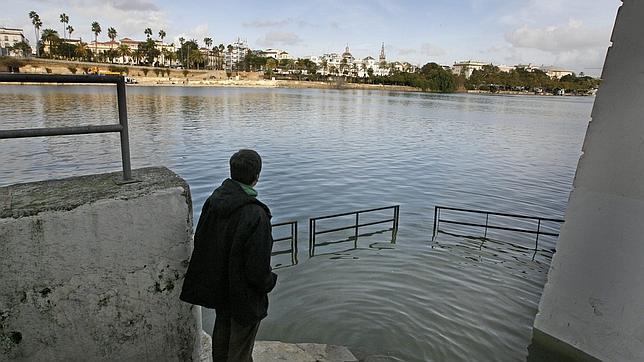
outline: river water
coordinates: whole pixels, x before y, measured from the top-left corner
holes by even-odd
[[[127,87],[133,168],[164,164],[187,180],[191,188],[196,218],[206,197],[228,174],[228,157],[239,148],[254,148],[263,156],[264,168],[257,188],[261,199],[271,207],[275,222],[294,220],[299,222],[299,264],[287,268],[288,258],[276,257],[279,284],[271,296],[270,316],[261,324],[258,339],[339,344],[349,346],[356,354],[376,359],[405,361],[484,360],[525,360],[533,322],[555,244],[554,238],[542,237],[536,254],[532,250],[535,236],[513,233],[495,234],[489,242],[450,234],[481,236],[481,228],[450,230],[431,241],[434,205],[470,208],[547,217],[563,217],[594,98],[472,95],[446,95],[350,90],[298,90],[280,89]],[[0,141],[0,185],[121,169],[118,134],[103,134]],[[116,123],[115,90],[109,86],[1,86],[0,91],[0,129]],[[353,242],[320,248],[320,256],[308,257],[308,218],[388,205],[400,205],[399,231],[394,245],[389,231],[358,239],[358,249],[351,250]],[[213,312],[204,311],[204,328],[212,328]],[[501,219],[505,226],[521,222]]]

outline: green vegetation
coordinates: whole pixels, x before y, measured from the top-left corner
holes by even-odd
[[[517,91],[544,92],[551,93],[562,88],[566,93],[581,94],[585,94],[599,86],[600,80],[583,75],[577,76],[574,74],[564,76],[560,79],[551,78],[544,72],[540,70],[514,69],[508,72],[501,72],[498,67],[489,65],[483,67],[483,69],[474,71],[469,79],[463,81],[466,89],[474,90],[505,91]]]

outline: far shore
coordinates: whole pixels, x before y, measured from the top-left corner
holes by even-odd
[[[222,70],[186,70],[140,66],[124,66],[116,64],[79,62],[47,59],[25,58],[27,59],[18,59],[20,73],[29,74],[43,74],[60,75],[81,74],[90,69],[103,74],[115,69],[125,70],[127,76],[135,79],[137,83],[129,86],[187,87],[221,87],[266,88],[317,89],[349,89],[408,92],[424,92],[421,88],[406,86],[358,83],[347,82],[342,80],[328,81],[309,81],[265,79],[263,72],[238,72],[231,76]],[[468,90],[460,89],[456,93],[470,94],[513,95],[527,95],[552,96],[545,93],[537,94],[533,92]],[[28,83],[42,85],[61,85],[52,83]],[[16,83],[0,83],[0,85],[16,85]]]

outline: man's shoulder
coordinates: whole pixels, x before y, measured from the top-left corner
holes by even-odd
[[[258,200],[252,200],[254,201],[244,205],[240,208],[241,212],[250,216],[261,219],[266,218],[270,219],[271,215],[270,210],[267,205]]]

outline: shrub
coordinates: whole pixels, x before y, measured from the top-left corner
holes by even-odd
[[[72,74],[76,74],[77,70],[77,68],[73,66],[68,66],[67,68]]]
[[[183,70],[183,72],[182,72],[185,77],[187,77],[187,76],[189,73],[189,71],[187,70]]]
[[[163,70],[156,68],[153,70],[157,77],[159,77],[159,75],[163,73]]]
[[[81,68],[86,74],[89,73],[90,69],[90,67],[85,66]]]
[[[52,70],[51,69],[46,67],[45,69],[48,74],[52,73]]]
[[[143,69],[142,70],[145,76],[147,76],[149,69],[145,68]]]

